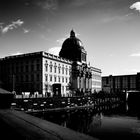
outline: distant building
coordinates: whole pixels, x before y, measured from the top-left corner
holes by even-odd
[[[102,77],[102,90],[110,93],[113,92],[123,92],[133,90],[140,90],[140,73],[136,73],[138,74],[130,75],[121,75],[115,76],[109,75],[111,76],[106,76]]]
[[[79,95],[87,93],[96,91],[97,92],[101,90],[101,70],[87,65],[86,58],[87,53],[85,51],[81,41],[77,38],[76,39],[75,34],[73,30],[72,30],[70,34],[70,37],[63,42],[62,48],[58,56],[53,55],[45,52],[44,51],[24,54],[12,56],[10,56],[0,59],[0,80],[2,81],[3,85],[4,88],[10,91],[16,91],[16,93],[20,94],[26,92],[28,92],[32,94],[37,93],[42,94],[46,94],[50,93],[50,96],[53,96],[54,92],[53,87],[54,84],[61,84],[61,92],[62,96],[70,96],[73,94],[79,94]],[[69,92],[70,90],[74,93]]]

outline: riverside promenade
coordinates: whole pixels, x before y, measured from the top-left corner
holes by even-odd
[[[5,129],[1,128],[2,136],[4,136],[3,139],[12,139],[29,140],[97,140],[97,139],[86,135],[69,129],[58,125],[47,121],[30,115],[25,113],[21,111],[16,111],[12,109],[0,109],[0,122],[2,122],[6,125],[4,125]],[[3,132],[3,131],[7,131],[8,132]],[[10,136],[9,138],[7,137]]]
[[[21,110],[27,112],[38,112],[42,111],[44,112],[48,111],[67,110],[79,109],[84,108],[91,107],[95,109],[100,107],[101,108],[105,106],[113,106],[114,104],[121,103],[125,101],[125,95],[123,94],[105,94],[101,93],[99,94],[94,94],[89,96],[85,96],[67,97],[54,97],[46,98],[48,97],[36,98],[15,98],[12,103],[12,108],[16,109],[17,110]]]

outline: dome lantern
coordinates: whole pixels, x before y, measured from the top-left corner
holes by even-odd
[[[75,31],[74,33],[73,28],[70,33],[70,37],[75,37]]]

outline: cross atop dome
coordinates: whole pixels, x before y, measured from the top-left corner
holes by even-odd
[[[70,33],[70,37],[75,37],[75,31],[74,33],[73,28]]]

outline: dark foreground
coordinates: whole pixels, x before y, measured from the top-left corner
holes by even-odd
[[[20,105],[16,101],[16,105],[19,105],[19,110],[22,110],[31,114],[31,116],[21,111],[9,110],[0,109],[0,123],[1,139],[7,140],[11,139],[26,140],[57,140],[61,139],[66,140],[72,139],[75,140],[88,140],[97,138],[101,140],[106,140],[106,139],[110,140],[127,139],[140,140],[140,108],[139,110],[140,103],[138,98],[129,98],[128,102],[126,102],[117,97],[117,98],[108,97],[97,99],[99,98],[91,98],[87,97],[86,101],[83,97],[81,98],[77,98],[77,101],[73,100],[74,98],[59,102],[58,102],[62,109],[57,108],[57,109],[53,108],[52,106],[48,106],[46,99],[27,100],[20,101]],[[84,103],[84,106],[81,106],[81,103]],[[74,104],[77,106],[69,106]],[[51,105],[51,103],[48,104]]]
[[[3,110],[1,108],[0,113],[0,121],[1,139],[6,140],[11,140],[9,139],[16,140],[14,139],[23,140],[95,140],[95,138],[79,133],[69,129],[47,121],[40,119],[36,117],[32,116],[20,111],[10,110],[11,109],[5,110],[7,109]]]
[[[126,139],[139,140],[140,138],[140,111],[139,107],[135,104],[132,104],[124,103],[122,104],[115,104],[111,106],[104,106],[94,109],[96,108],[91,108],[79,109],[71,110],[63,111],[65,110],[60,111],[56,111],[40,112],[32,112],[31,114],[46,120],[53,122],[62,126],[67,127],[74,130],[97,138],[103,140],[107,140],[105,139],[112,140]]]

